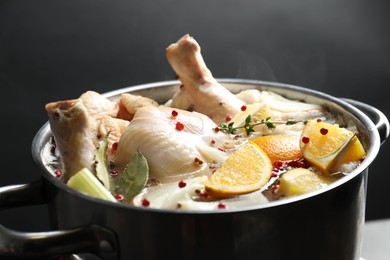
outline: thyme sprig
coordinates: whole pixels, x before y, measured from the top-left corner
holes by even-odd
[[[244,125],[240,126],[234,126],[234,122],[224,123],[219,124],[219,129],[228,134],[236,134],[238,129],[244,129],[247,136],[256,131],[254,129],[255,126],[264,124],[265,125],[270,129],[272,129],[276,128],[276,125],[279,124],[293,125],[299,122],[300,121],[290,120],[281,122],[271,121],[271,117],[267,117],[267,118],[256,122],[252,122],[252,118],[250,114],[245,118]]]

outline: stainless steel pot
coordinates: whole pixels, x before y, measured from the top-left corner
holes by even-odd
[[[302,100],[323,105],[351,120],[357,125],[361,140],[367,152],[367,157],[355,171],[324,189],[297,197],[245,208],[238,210],[224,210],[205,212],[166,210],[139,208],[107,202],[83,195],[69,188],[50,173],[42,160],[41,151],[51,136],[50,128],[47,122],[40,130],[33,139],[32,150],[33,159],[42,175],[41,179],[33,183],[0,188],[0,208],[5,208],[26,205],[45,203],[49,206],[51,226],[56,231],[37,233],[26,233],[16,232],[0,226],[0,255],[13,256],[31,256],[36,257],[91,253],[105,259],[282,259],[359,259],[363,235],[368,167],[376,157],[381,144],[386,140],[389,134],[389,122],[385,115],[376,108],[354,100],[336,98],[323,93],[295,86],[277,83],[235,79],[219,79],[227,88],[234,92],[250,88],[275,91],[289,98]],[[106,93],[105,96],[115,99],[120,93],[129,92],[150,97],[162,103],[168,100],[178,88],[179,81],[168,81],[130,87]]]

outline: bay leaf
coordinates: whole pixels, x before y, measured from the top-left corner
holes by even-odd
[[[141,152],[137,151],[133,156],[123,171],[118,177],[116,188],[116,194],[123,194],[124,198],[123,202],[129,203],[134,197],[142,191],[146,184],[148,179],[149,170],[146,158],[142,154]]]
[[[108,147],[108,136],[110,132],[105,135],[105,136],[99,143],[99,147],[96,149],[95,153],[95,157],[96,165],[95,163],[96,171],[96,175],[97,177],[110,192],[114,191],[114,186],[112,178],[110,175],[108,168],[109,165],[108,158],[106,151]]]

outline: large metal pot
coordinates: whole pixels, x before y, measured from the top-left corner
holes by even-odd
[[[336,98],[323,93],[295,86],[269,82],[231,79],[219,79],[227,88],[234,92],[249,88],[274,91],[292,99],[298,99],[323,105],[351,120],[357,125],[362,142],[367,152],[367,157],[355,171],[324,189],[305,195],[261,205],[248,207],[237,210],[224,210],[204,212],[148,209],[116,204],[89,197],[74,191],[61,182],[49,172],[42,159],[41,151],[51,136],[50,127],[47,122],[37,133],[32,145],[32,156],[43,178],[33,183],[0,188],[0,208],[43,203],[48,204],[52,229],[57,231],[37,233],[24,233],[16,232],[0,226],[0,255],[13,256],[31,256],[36,257],[78,254],[82,256],[92,256],[84,253],[91,253],[105,259],[282,259],[359,259],[363,235],[368,167],[374,160],[382,143],[386,140],[389,134],[389,121],[377,108],[353,100]],[[179,81],[168,81],[130,87],[106,93],[105,96],[115,99],[120,93],[129,92],[150,97],[160,102],[166,102],[179,87]]]

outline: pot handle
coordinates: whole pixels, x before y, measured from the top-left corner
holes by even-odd
[[[91,253],[99,256],[105,259],[118,259],[117,252],[118,252],[116,236],[112,231],[97,225],[90,225],[71,229],[42,232],[21,232],[12,230],[0,225],[0,256],[13,257],[30,257],[35,259],[45,257],[64,256],[79,253]],[[46,201],[43,190],[43,179],[27,184],[0,187],[0,209],[30,205],[44,204]]]
[[[374,123],[379,133],[380,139],[382,144],[386,141],[389,135],[390,130],[389,129],[389,121],[387,117],[378,109],[365,103],[358,101],[346,98],[342,98],[342,100],[343,100],[359,109],[360,110],[368,116]]]

